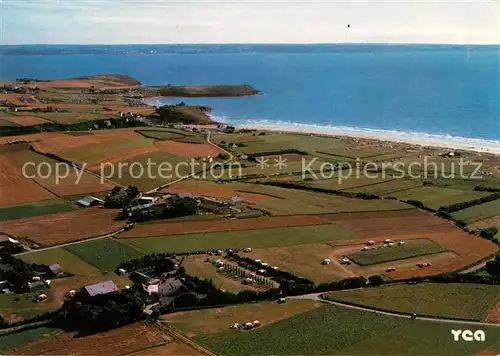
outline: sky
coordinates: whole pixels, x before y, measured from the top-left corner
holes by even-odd
[[[449,0],[441,1],[421,0],[307,1],[214,1],[124,0],[0,0],[0,44],[150,44],[191,43],[436,43],[459,44],[500,44],[500,0]]]

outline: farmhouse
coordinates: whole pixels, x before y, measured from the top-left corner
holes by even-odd
[[[84,288],[90,297],[91,296],[102,295],[111,293],[115,292],[119,290],[118,288],[113,281],[109,280],[104,282],[86,286]]]
[[[223,203],[208,199],[204,198],[202,198],[200,203],[199,206],[200,209],[206,211],[213,213],[223,213],[227,211],[228,209],[227,205]]]
[[[87,196],[77,201],[76,204],[81,206],[83,207],[87,207],[99,205],[104,204],[104,201],[101,199],[95,197],[89,196]]]
[[[62,273],[63,271],[63,270],[59,264],[51,264],[53,265],[49,265],[48,267],[51,273],[55,276],[56,276]]]
[[[10,287],[11,287],[9,282],[5,280],[6,281],[0,281],[0,293],[9,293],[10,291]]]
[[[40,281],[28,282],[28,287],[30,292],[32,292],[38,290],[39,290],[45,287],[45,285],[43,281],[39,280]]]
[[[169,278],[160,282],[158,286],[158,291],[159,297],[160,307],[165,308],[169,307],[173,303],[174,299],[170,295],[177,291],[177,290],[183,286],[183,283],[179,280],[175,278]]]
[[[185,197],[193,198],[193,194],[190,192],[184,192],[186,193],[182,193],[177,196],[180,198],[187,198]]]

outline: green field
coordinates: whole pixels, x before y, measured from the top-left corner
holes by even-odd
[[[3,127],[18,127],[21,125],[2,119],[0,119],[0,128]]]
[[[0,220],[6,220],[24,218],[43,215],[52,214],[71,211],[76,209],[76,207],[69,203],[59,200],[50,200],[50,201],[32,204],[9,206],[0,208]]]
[[[265,152],[276,152],[288,149],[298,149],[312,154],[316,151],[320,150],[327,151],[345,147],[347,142],[333,137],[310,136],[312,135],[296,133],[286,133],[266,132],[266,135],[261,135],[253,136],[253,134],[229,134],[213,137],[212,142],[217,143],[224,141],[230,143],[244,143],[245,147],[240,147],[230,150],[237,154],[243,153],[250,154],[255,154]]]
[[[121,239],[122,242],[146,253],[165,252],[187,252],[201,250],[210,250],[222,248],[242,248],[246,247],[259,248],[282,246],[289,246],[305,244],[310,244],[335,240],[354,239],[358,237],[351,232],[333,224],[328,225],[300,227],[273,228],[258,230],[250,230],[194,234],[163,236]]]
[[[249,331],[228,330],[197,337],[194,339],[219,354],[228,355],[411,355],[419,356],[444,355],[474,355],[498,342],[500,335],[500,328],[492,326],[480,326],[486,334],[486,342],[454,342],[450,329],[465,329],[464,325],[449,323],[407,319],[361,311],[333,305],[328,305]]]
[[[76,255],[61,247],[62,248],[57,248],[24,254],[18,257],[28,263],[35,263],[49,265],[56,263],[60,265],[64,272],[70,273],[76,276],[87,276],[98,272],[98,270],[80,258]]]
[[[478,221],[497,215],[500,211],[500,200],[497,200],[485,203],[461,210],[451,214],[453,218],[463,221],[467,224],[471,224]]]
[[[12,293],[6,294],[0,294],[0,312],[6,319],[19,317],[25,319],[32,318],[50,311],[56,310],[58,307],[53,302],[52,292],[50,288],[45,288],[35,292],[19,294]],[[36,297],[42,293],[47,294],[48,299],[40,303],[35,302]]]
[[[402,210],[412,208],[408,205],[395,200],[385,200],[381,199],[367,200],[338,196],[330,194],[318,193],[304,190],[283,188],[259,184],[234,184],[227,187],[243,192],[248,192],[266,195],[275,198],[261,201],[258,205],[272,214],[279,215],[310,214],[349,212],[374,211]]]
[[[0,336],[0,352],[5,352],[13,348],[35,341],[39,339],[43,336],[47,336],[62,332],[62,329],[42,327],[6,335]]]
[[[361,266],[365,266],[400,260],[410,258],[428,255],[437,253],[446,252],[447,250],[433,241],[426,239],[415,239],[413,240],[406,241],[404,246],[397,246],[397,244],[392,247],[383,247],[379,246],[379,248],[365,251],[361,251],[353,253],[349,253],[347,256],[353,261]]]
[[[346,291],[331,292],[326,295],[327,299],[358,304],[366,306],[407,313],[415,313],[421,315],[426,315],[482,321],[498,300],[500,293],[500,286],[496,285],[468,284],[451,283],[447,284],[424,283],[415,285],[390,285],[373,288],[368,288]]]
[[[416,188],[398,192],[391,195],[401,200],[414,200],[421,201],[426,206],[435,210],[439,209],[439,207],[472,200],[480,198],[492,194],[487,192],[469,191],[465,191],[460,189],[435,187],[436,186],[424,186]]]
[[[65,249],[78,256],[83,260],[102,271],[114,271],[119,264],[126,261],[142,257],[143,254],[134,249],[123,244],[107,238],[66,246]]]

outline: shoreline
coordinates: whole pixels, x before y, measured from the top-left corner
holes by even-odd
[[[478,153],[489,154],[500,156],[500,147],[489,147],[473,145],[469,142],[445,142],[438,138],[417,136],[413,137],[397,137],[395,132],[394,134],[378,132],[370,133],[357,132],[355,133],[344,131],[340,129],[331,129],[327,127],[318,127],[315,129],[311,127],[297,127],[275,124],[277,125],[241,124],[232,124],[228,122],[223,122],[224,124],[233,126],[238,129],[252,129],[266,131],[294,133],[309,134],[334,137],[347,137],[351,138],[364,139],[386,142],[398,143],[418,146],[422,148],[432,148],[456,150],[469,151]]]
[[[425,148],[425,147],[454,150],[460,150],[493,155],[500,156],[500,141],[477,138],[472,138],[456,136],[431,134],[422,132],[395,131],[380,129],[370,129],[351,127],[339,127],[323,126],[315,124],[295,123],[281,123],[277,122],[261,123],[238,123],[237,120],[228,120],[209,113],[208,115],[214,124],[219,124],[231,125],[238,129],[250,129],[266,131],[310,134],[334,137],[344,137],[373,140],[377,141],[407,144]],[[161,106],[161,99],[166,98],[161,96],[148,97],[144,99],[144,103],[151,106]]]

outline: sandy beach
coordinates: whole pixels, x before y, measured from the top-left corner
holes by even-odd
[[[477,139],[473,139],[458,137],[453,137],[445,138],[445,136],[424,134],[420,135],[414,133],[410,134],[405,132],[391,132],[380,130],[370,130],[373,132],[358,132],[354,129],[346,128],[346,130],[309,125],[297,125],[293,126],[281,125],[260,125],[232,125],[239,129],[250,129],[283,132],[294,132],[319,135],[332,136],[341,136],[355,138],[402,143],[424,147],[444,148],[456,150],[464,150],[476,152],[492,154],[500,156],[500,143],[497,141],[492,141]]]

